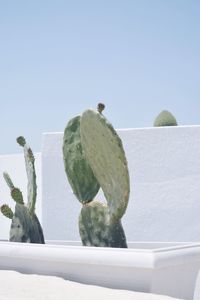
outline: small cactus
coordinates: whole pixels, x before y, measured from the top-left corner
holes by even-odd
[[[14,214],[11,209],[6,205],[1,206],[1,211],[3,215],[13,220],[10,229],[10,241],[15,242],[22,242],[39,243],[43,244],[45,242],[44,239],[42,228],[37,217],[35,213],[35,207],[37,191],[36,178],[34,162],[34,157],[31,148],[27,145],[25,139],[22,137],[18,137],[17,141],[24,149],[24,153],[26,166],[26,170],[28,178],[28,200],[26,206],[24,203],[22,192],[17,188],[14,185],[8,173],[4,172],[3,176],[11,192],[11,196],[16,203],[15,208]]]
[[[167,110],[163,110],[156,118],[154,122],[154,127],[169,126],[176,126],[178,125],[176,120],[174,116],[168,111]]]

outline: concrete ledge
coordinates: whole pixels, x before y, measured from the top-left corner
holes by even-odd
[[[149,244],[149,247],[137,244],[135,249],[133,242],[131,249],[126,249],[91,247],[56,245],[46,245],[0,242],[0,269],[13,270],[25,273],[60,276],[66,279],[83,283],[113,288],[131,290],[171,296],[176,298],[192,300],[194,291],[197,274],[200,267],[200,244],[182,244],[168,245],[164,243],[156,245]]]

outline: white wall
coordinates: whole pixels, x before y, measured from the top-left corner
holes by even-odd
[[[4,204],[8,204],[14,212],[15,202],[11,198],[9,189],[3,177],[3,172],[6,171],[8,172],[16,187],[19,187],[23,194],[25,202],[27,198],[27,178],[26,174],[24,158],[23,154],[14,154],[12,155],[1,155],[0,158],[0,205]],[[36,212],[40,220],[41,218],[41,154],[36,152],[35,157],[35,162],[37,177],[38,193],[36,205]],[[0,213],[0,239],[8,239],[11,221],[5,217]]]
[[[123,219],[124,228],[129,241],[200,241],[200,126],[179,126],[177,127],[131,129],[118,130],[118,132],[123,142],[128,161],[130,174],[131,188],[130,200],[126,214]],[[79,239],[78,228],[78,216],[81,208],[80,204],[72,192],[65,175],[62,157],[62,133],[48,133],[43,135],[42,160],[42,178],[43,180],[42,191],[43,200],[42,205],[42,220],[46,239],[60,239],[75,240]],[[95,199],[104,199],[102,192]]]

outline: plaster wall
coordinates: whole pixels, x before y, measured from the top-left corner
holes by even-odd
[[[200,208],[200,126],[180,126],[176,127],[130,129],[118,130],[124,146],[129,166],[131,191],[129,204],[125,215],[122,220],[128,241],[145,241],[176,242],[181,241],[185,242],[190,241],[198,242],[200,239],[200,220],[199,216]],[[73,194],[64,171],[62,155],[62,145],[63,133],[47,133],[43,135],[42,158],[42,221],[46,239],[79,240],[78,225],[78,218],[81,207],[81,205]],[[105,201],[102,191],[96,197],[97,200]]]

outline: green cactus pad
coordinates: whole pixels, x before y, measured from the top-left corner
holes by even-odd
[[[163,110],[156,118],[154,122],[154,127],[169,126],[176,126],[178,125],[176,120],[175,118],[169,111]]]
[[[14,214],[13,213],[11,209],[8,205],[4,204],[5,205],[2,205],[0,209],[1,209],[1,213],[6,217],[10,219],[12,219]]]
[[[106,247],[110,247],[127,248],[126,239],[123,228],[120,220],[114,223],[110,223],[110,218],[108,206],[96,201],[90,203],[83,206],[79,218],[79,232],[84,246]]]
[[[15,207],[15,211],[14,215],[12,219],[12,223],[10,231],[10,241],[15,242],[31,243],[35,243],[44,244],[44,238],[42,229],[40,224],[35,214],[31,214],[26,206],[18,204],[17,203]]]
[[[93,200],[97,193],[100,187],[86,159],[85,160],[85,155],[82,148],[80,137],[80,116],[77,116],[69,121],[66,128],[64,133],[63,146],[63,154],[65,169],[68,179],[74,193],[78,199],[82,203],[87,203]]]
[[[8,173],[4,171],[3,176],[7,184],[10,189],[11,193],[11,198],[12,196],[13,200],[20,204],[24,204],[22,192],[21,193],[20,189],[16,188],[13,183]]]
[[[8,173],[6,171],[5,173],[4,171],[3,176],[7,184],[11,191],[14,187],[14,185]]]
[[[100,184],[108,203],[111,219],[118,220],[122,217],[126,210],[129,198],[130,187],[129,184],[129,176],[126,158],[121,140],[113,127],[101,113],[92,110],[88,110],[83,113],[81,120],[81,141],[86,157],[95,176]]]
[[[27,193],[28,199],[27,206],[31,214],[34,214],[37,195],[36,173],[35,170],[35,159],[32,151],[30,147],[26,144],[26,140],[22,137],[19,137],[17,140],[18,143],[23,147],[25,162],[27,177],[28,178]]]
[[[17,204],[22,204],[22,205],[24,204],[22,192],[21,193],[20,189],[16,188],[13,188],[11,191],[11,196],[15,202],[19,203]]]

